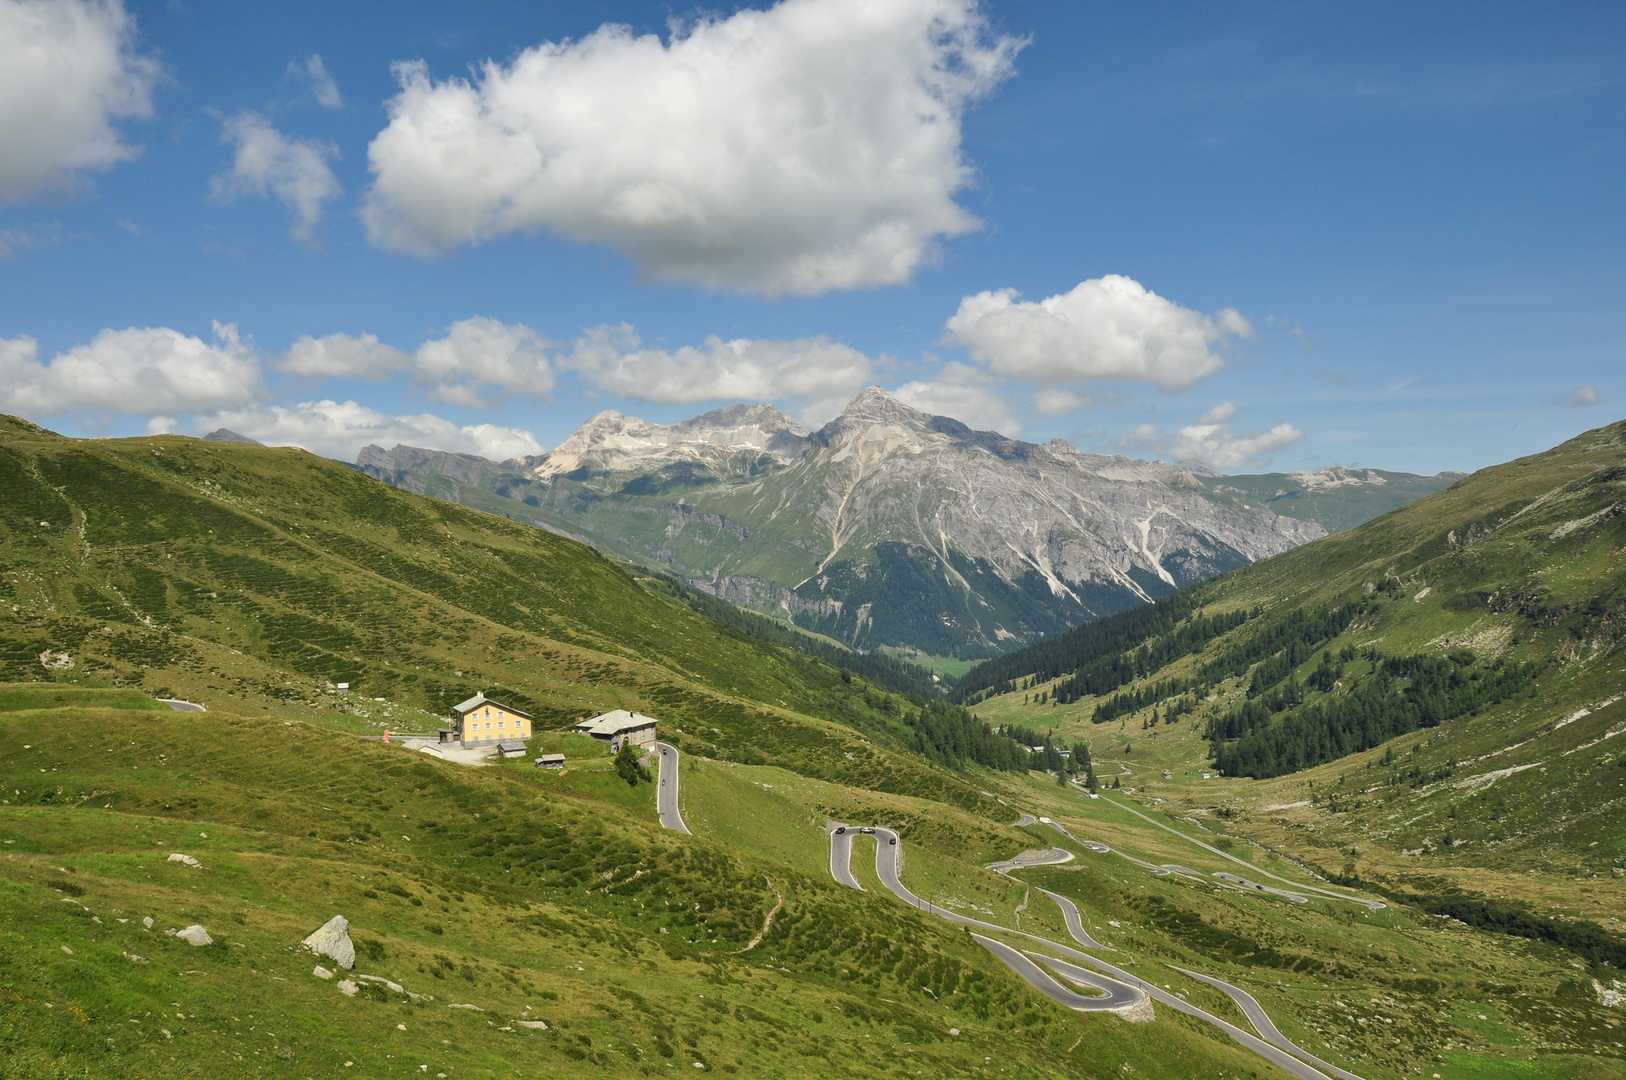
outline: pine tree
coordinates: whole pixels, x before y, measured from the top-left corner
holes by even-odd
[[[615,772],[633,788],[640,782],[652,782],[653,778],[649,769],[639,761],[638,751],[633,742],[630,739],[623,741],[614,761]]]

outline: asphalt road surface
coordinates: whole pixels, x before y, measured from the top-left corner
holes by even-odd
[[[691,834],[681,816],[679,808],[679,751],[669,744],[657,742],[655,745],[659,755],[657,798],[657,807],[662,827],[685,834]]]
[[[204,705],[174,699],[156,699],[161,703],[166,705],[174,711],[187,712],[202,712],[207,711]]]
[[[831,855],[830,869],[833,877],[840,884],[859,891],[865,891],[851,871],[851,841],[856,829],[838,823],[830,829]]]
[[[1083,926],[1081,914],[1078,908],[1071,900],[1043,889],[1039,890],[1051,899],[1061,910],[1065,924],[1073,938],[1087,948],[1111,951],[1117,951],[1111,947],[1095,941]]]
[[[1023,956],[1008,946],[972,934],[1035,989],[1063,1005],[1081,1011],[1101,1011],[1129,1006],[1148,997],[1216,1026],[1241,1045],[1268,1060],[1299,1080],[1332,1080],[1328,1075],[1290,1053],[1116,966],[1089,955],[1033,935],[963,916],[926,902],[904,887],[898,877],[902,846],[889,843],[897,835],[891,830],[876,826],[878,876],[889,891],[916,908],[953,922],[1032,940],[1068,958],[1039,957],[1057,973],[1071,979],[1071,971],[1091,975],[1090,985],[1111,989],[1107,996],[1084,998],[1065,989],[1039,969],[1040,980],[1028,977],[1038,967],[1027,957],[1031,970],[1007,958],[1006,951]],[[1060,904],[1061,898],[1041,889],[1058,902],[1070,932],[1082,946],[1100,948],[1084,930],[1075,905],[1072,910],[1073,918],[1067,918],[1068,906]],[[832,832],[832,872],[835,868],[834,841],[845,840],[842,854],[850,859],[852,827],[839,837]],[[1080,961],[1100,970],[1108,977],[1086,972],[1070,961]],[[1351,1074],[1336,1070],[1341,1080],[1361,1080]],[[1279,1036],[1272,1023],[1270,1031]]]
[[[1087,984],[1104,992],[1100,997],[1085,997],[1067,989],[1019,952],[997,942],[979,938],[979,942],[1004,961],[1031,986],[1066,1007],[1081,1011],[1108,1011],[1135,1005],[1146,1000],[1146,993],[1132,986],[1094,974]],[[902,845],[892,843],[897,837],[895,831],[882,827],[874,827],[877,848],[876,872],[884,886],[896,896],[912,906],[952,922],[1006,934],[1014,934],[1082,960],[1090,960],[1087,956],[1040,937],[964,916],[929,903],[911,892],[900,880]],[[832,852],[832,874],[842,883],[857,888],[850,871],[851,837],[856,830],[849,826],[842,835],[831,832]],[[839,867],[837,857],[838,843],[841,857]],[[845,870],[845,880],[838,870]],[[1011,961],[1014,955],[1021,963]]]
[[[1052,848],[1041,857],[1027,860],[1020,858],[988,864],[985,868],[997,873],[1004,873],[1012,869],[1059,864],[1072,861],[1074,857],[1072,853],[1060,848]]]
[[[1246,991],[1224,981],[1169,964],[1174,969],[1224,992],[1237,1004],[1249,1021],[1266,1041],[1344,1080],[1363,1080],[1356,1075],[1324,1061],[1293,1043],[1282,1034],[1256,999]]]
[[[1292,1054],[1296,1053],[1322,1067],[1341,1080],[1362,1080],[1357,1075],[1330,1065],[1296,1047],[1283,1036],[1255,1000],[1244,991],[1190,971],[1185,974],[1216,986],[1232,997],[1254,1025],[1271,1041],[1263,1040],[1114,965],[1087,954],[1034,935],[963,916],[928,903],[903,886],[900,879],[902,846],[893,830],[875,826],[877,875],[888,890],[909,905],[956,923],[1028,939],[1070,959],[1038,955],[1038,959],[1062,977],[1101,991],[1102,995],[1086,997],[1066,988],[1035,962],[1035,954],[1025,954],[1005,944],[977,934],[971,935],[1032,987],[1066,1007],[1081,1011],[1106,1011],[1132,1007],[1150,998],[1218,1027],[1238,1043],[1301,1080],[1332,1080],[1328,1075]],[[688,834],[678,809],[678,750],[668,744],[656,743],[660,757],[658,799],[661,823],[666,828]],[[832,875],[843,885],[861,889],[850,868],[852,826],[839,834],[830,829]],[[1041,889],[1061,910],[1070,934],[1085,948],[1105,949],[1086,932],[1076,905],[1065,898]],[[1083,970],[1071,959],[1090,965],[1104,974]]]
[[[1031,987],[1060,1004],[1078,1011],[1100,1011],[1131,1006],[1145,999],[1146,995],[1129,986],[1061,962],[1041,957],[1052,966],[1059,966],[1067,977],[1095,988],[1104,991],[1104,995],[1084,996],[1069,989],[1040,967],[1030,956],[1003,943],[973,932],[970,937],[1001,960]]]
[[[1248,862],[1192,837],[1139,811],[1117,800],[1106,798],[1109,803],[1222,858],[1246,867],[1261,875],[1282,883],[1300,892],[1312,892],[1323,898],[1342,900],[1364,906],[1372,910],[1384,909],[1386,904],[1312,885],[1306,885],[1283,878],[1258,868]],[[1246,886],[1259,891],[1281,892],[1249,882]],[[1280,894],[1300,902],[1304,899],[1284,892]],[[1224,875],[1217,874],[1213,876],[1224,879]]]

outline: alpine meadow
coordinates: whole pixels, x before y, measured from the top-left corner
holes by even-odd
[[[1619,4],[1499,0],[1465,15],[1412,4],[1030,0],[635,0],[206,4],[167,0],[0,0],[0,1077],[4,1080],[512,1080],[722,1075],[758,1080],[1626,1080],[1626,97],[1626,13]]]

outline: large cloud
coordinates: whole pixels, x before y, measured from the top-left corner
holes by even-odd
[[[865,354],[824,337],[790,340],[737,339],[725,341],[713,334],[698,346],[684,346],[677,349],[646,348],[630,325],[592,327],[576,340],[561,362],[599,390],[631,399],[650,402],[748,401],[797,399],[803,413],[828,416],[871,380],[872,364]]]
[[[0,202],[25,200],[73,185],[81,170],[101,170],[135,155],[136,149],[124,143],[113,124],[116,119],[151,115],[151,90],[160,70],[156,62],[133,51],[134,25],[119,0],[0,0]]]
[[[401,92],[389,104],[390,122],[368,148],[375,181],[363,212],[372,241],[385,248],[432,256],[510,233],[550,229],[577,241],[604,243],[625,254],[648,276],[763,294],[804,294],[899,283],[935,256],[935,238],[966,233],[979,223],[953,200],[971,176],[960,147],[962,114],[1009,75],[1020,41],[990,35],[977,0],[785,0],[767,11],[745,10],[727,18],[706,15],[674,31],[668,42],[608,24],[578,42],[548,43],[526,50],[507,65],[487,61],[474,81],[433,82],[422,61],[396,66]]]
[[[354,460],[360,449],[371,442],[387,447],[403,444],[452,452],[469,453],[495,460],[542,453],[542,448],[531,432],[488,424],[460,427],[436,415],[391,416],[352,401],[338,402],[326,400],[221,412],[200,421],[200,428],[224,426],[270,445],[294,445],[337,460]]]
[[[272,126],[264,116],[247,111],[223,122],[222,141],[236,146],[232,168],[211,179],[211,194],[217,202],[229,202],[241,196],[277,197],[293,217],[290,235],[301,241],[310,239],[321,216],[323,203],[343,193],[327,161],[338,154],[335,146],[315,140],[290,138]]]
[[[312,378],[355,377],[378,380],[397,372],[411,369],[415,364],[412,356],[382,342],[373,334],[350,335],[340,333],[317,338],[301,335],[275,365],[278,369],[290,374]]]
[[[1237,435],[1229,427],[1237,412],[1235,405],[1227,402],[1213,408],[1199,418],[1196,424],[1183,427],[1172,433],[1162,434],[1152,424],[1142,424],[1126,439],[1126,445],[1155,448],[1168,460],[1199,462],[1221,471],[1234,469],[1251,462],[1268,462],[1270,455],[1300,440],[1305,433],[1288,423],[1279,424],[1267,431]]]
[[[453,324],[445,337],[426,342],[417,350],[416,363],[419,381],[432,387],[431,396],[448,403],[472,406],[486,404],[483,387],[495,387],[501,396],[522,396],[534,401],[547,399],[555,382],[546,352],[549,343],[532,329],[519,324],[507,324],[488,318],[476,317]]]
[[[86,410],[140,415],[184,413],[238,407],[262,396],[260,361],[252,348],[239,340],[236,326],[215,323],[213,344],[165,327],[103,330],[90,342],[56,355],[48,364],[40,362],[37,344],[32,338],[0,339],[0,409],[36,417],[68,414]]]
[[[483,316],[455,322],[443,337],[426,341],[410,354],[382,342],[373,334],[334,334],[319,338],[302,335],[276,363],[277,370],[304,377],[356,377],[378,381],[398,372],[411,372],[417,385],[427,388],[432,397],[449,403],[476,407],[493,404],[505,396],[527,397],[534,401],[547,399],[554,385],[554,374],[547,353],[550,343],[535,331],[521,324],[506,324]]]
[[[1223,309],[1211,317],[1179,306],[1124,276],[1109,275],[1083,282],[1071,291],[1036,302],[1017,301],[1014,289],[966,296],[946,325],[953,339],[967,348],[975,361],[1002,375],[1052,385],[1099,379],[1148,382],[1167,390],[1179,389],[1219,370],[1224,364],[1211,347],[1228,335],[1253,336],[1251,324],[1232,308]]]

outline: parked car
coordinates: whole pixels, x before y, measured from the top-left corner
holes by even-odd
[[[847,830],[845,826],[839,826],[835,831],[835,835],[840,835],[845,834]]]

